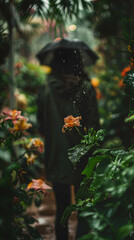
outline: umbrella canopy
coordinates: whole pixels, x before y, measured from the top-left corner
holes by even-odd
[[[66,39],[62,39],[55,42],[51,42],[49,43],[38,52],[36,56],[40,62],[41,64],[48,65],[53,68],[58,69],[60,66],[60,70],[64,68],[65,72],[69,72],[71,68],[72,65],[74,71],[74,68],[82,68],[86,66],[90,66],[94,64],[98,58],[98,56],[82,41],[76,39],[72,40]]]

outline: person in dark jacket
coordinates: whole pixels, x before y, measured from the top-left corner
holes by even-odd
[[[76,133],[74,129],[65,133],[62,132],[62,128],[64,124],[64,118],[72,114],[75,117],[80,116],[82,117],[81,124],[88,129],[92,127],[98,130],[99,126],[99,120],[96,96],[95,90],[91,84],[89,79],[83,68],[79,54],[77,52],[77,59],[73,51],[64,49],[62,50],[56,50],[50,65],[52,69],[51,73],[47,78],[44,86],[41,86],[38,96],[38,100],[37,104],[38,108],[37,115],[37,119],[39,127],[39,132],[44,136],[45,142],[45,167],[46,177],[48,181],[52,182],[53,188],[55,195],[57,211],[55,224],[56,240],[68,240],[68,226],[63,227],[60,223],[61,218],[65,209],[70,203],[71,196],[70,195],[70,186],[73,185],[78,189],[81,179],[81,175],[76,172],[68,158],[68,149],[80,143],[80,136]],[[80,234],[78,232],[77,237],[87,232],[83,229]]]

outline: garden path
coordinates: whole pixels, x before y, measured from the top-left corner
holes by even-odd
[[[35,225],[36,227],[39,231],[41,235],[44,239],[42,240],[55,240],[54,224],[55,218],[56,208],[54,194],[52,190],[49,195],[46,197],[44,199],[40,207],[37,208],[35,205],[32,205],[28,210],[28,214],[29,214],[37,219],[38,221]],[[69,219],[69,240],[73,240],[75,239],[75,235],[77,223],[77,214],[74,212],[73,212]],[[74,203],[74,198],[72,193],[72,203]]]

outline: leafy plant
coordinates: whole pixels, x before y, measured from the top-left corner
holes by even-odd
[[[39,161],[40,155],[44,150],[44,146],[42,141],[38,138],[29,138],[28,128],[33,127],[24,116],[22,116],[20,111],[14,110],[10,110],[3,112],[4,114],[1,119],[0,128],[0,159],[1,163],[0,180],[0,225],[1,239],[22,240],[27,239],[31,240],[38,239],[42,239],[39,233],[33,225],[37,220],[27,214],[27,209],[34,201],[37,206],[39,206],[39,201],[41,204],[41,199],[49,193],[44,189],[51,189],[40,179],[33,179],[36,175],[33,166],[35,161]]]
[[[133,196],[134,168],[134,152],[133,148],[128,150],[122,150],[106,149],[99,146],[98,142],[104,140],[104,131],[100,130],[97,132],[92,129],[89,132],[89,138],[92,141],[85,142],[89,148],[93,146],[93,139],[97,139],[95,140],[96,150],[94,149],[92,156],[88,156],[88,161],[86,166],[82,172],[84,178],[81,183],[80,188],[76,196],[76,203],[68,207],[65,211],[62,220],[63,225],[66,222],[72,211],[78,211],[79,217],[84,219],[86,225],[87,222],[89,228],[89,233],[78,239],[85,240],[83,239],[102,240],[114,240],[112,239],[122,240],[122,239],[126,240],[130,239],[134,229],[133,218],[134,205]],[[77,168],[77,161],[82,160],[82,156],[86,153],[82,151],[81,154],[74,147],[73,152],[69,151],[70,160],[71,159],[75,158],[74,163]],[[83,146],[83,142],[87,136],[84,136],[81,142],[81,147]],[[91,139],[91,136],[95,137]]]

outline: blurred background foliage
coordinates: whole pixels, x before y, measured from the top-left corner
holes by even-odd
[[[38,136],[36,117],[36,98],[39,86],[45,81],[46,77],[52,70],[46,66],[40,66],[35,56],[38,51],[48,42],[60,37],[74,38],[78,38],[86,43],[98,53],[99,59],[95,66],[86,69],[95,88],[98,101],[98,105],[100,117],[100,127],[106,129],[107,133],[103,144],[105,148],[114,148],[127,150],[133,143],[134,136],[133,121],[125,121],[127,116],[131,117],[134,113],[134,31],[134,0],[129,0],[125,1],[119,0],[96,0],[92,1],[84,0],[57,0],[53,1],[49,0],[12,0],[0,0],[0,113],[3,109],[11,107],[11,98],[14,97],[14,107],[26,114],[33,126],[28,132],[33,136]],[[0,216],[0,226],[4,226],[1,223],[5,216],[9,215],[9,218],[4,220],[5,222],[9,220],[13,217],[13,213],[10,207],[12,204],[13,197],[10,192],[9,177],[7,181],[7,175],[2,175],[6,168],[12,166],[13,156],[11,145],[9,141],[9,149],[4,153],[0,151],[0,160],[2,164],[0,172],[0,189],[2,198],[0,204],[1,209],[4,209],[3,215]],[[39,161],[35,163],[33,170],[34,174],[29,176],[36,176],[42,174],[43,164],[43,159],[41,156]],[[0,130],[0,140],[4,135],[2,127]],[[3,232],[3,239],[7,239],[6,232]],[[9,175],[13,174],[14,164]],[[7,193],[9,197],[7,202]],[[26,239],[35,239],[31,237]],[[2,204],[6,204],[4,208]],[[11,94],[12,89],[13,95]]]

